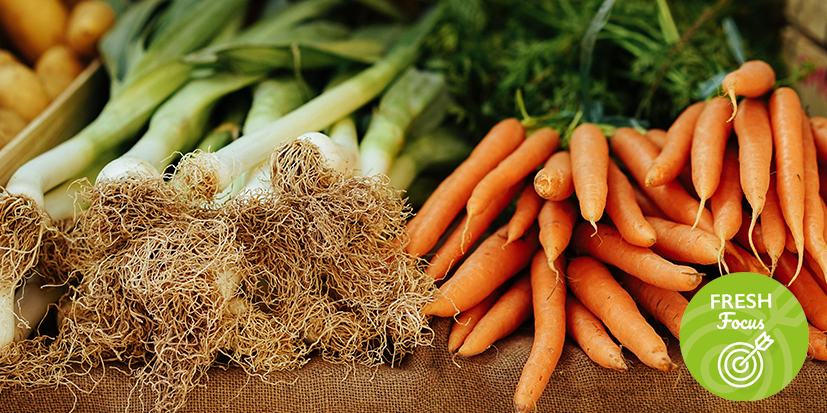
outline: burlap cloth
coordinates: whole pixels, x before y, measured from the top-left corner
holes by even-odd
[[[453,359],[445,350],[450,320],[437,319],[432,323],[436,336],[433,346],[419,348],[398,366],[374,368],[333,365],[315,358],[299,370],[280,373],[273,378],[285,383],[268,384],[237,369],[212,369],[207,383],[190,394],[184,412],[384,412],[510,412],[512,396],[522,368],[531,348],[532,333],[529,327],[521,329],[482,355],[468,359]],[[707,391],[692,378],[683,363],[677,342],[673,338],[669,345],[671,356],[682,366],[678,372],[663,373],[644,366],[629,355],[633,364],[628,372],[618,372],[596,367],[575,344],[567,343],[557,368],[538,405],[538,412],[760,412],[827,412],[827,363],[807,360],[797,377],[780,393],[757,402],[730,402]],[[0,392],[0,409],[4,412],[87,412],[138,412],[146,410],[136,392],[130,396],[134,384],[129,377],[113,368],[108,368],[99,384],[88,394],[74,393],[65,387],[32,391],[17,389]],[[93,374],[100,376],[104,371],[96,369]]]

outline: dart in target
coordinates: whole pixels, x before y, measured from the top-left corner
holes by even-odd
[[[718,371],[724,381],[728,384],[734,387],[741,388],[747,387],[755,383],[761,376],[763,372],[764,362],[761,352],[766,351],[774,341],[766,332],[762,332],[753,344],[745,342],[738,342],[728,345],[721,353],[718,360]]]

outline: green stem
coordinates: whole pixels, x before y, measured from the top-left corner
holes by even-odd
[[[266,160],[269,154],[277,144],[287,138],[300,136],[305,132],[322,130],[363,106],[381,93],[402,71],[413,63],[418,56],[422,43],[440,17],[443,5],[438,4],[398,40],[397,44],[381,59],[368,68],[353,77],[325,92],[283,117],[257,132],[242,137],[213,154],[214,159],[218,164],[216,186],[217,192],[227,188],[237,176]]]

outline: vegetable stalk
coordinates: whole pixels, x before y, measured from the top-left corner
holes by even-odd
[[[322,130],[361,107],[381,93],[392,81],[417,58],[422,43],[440,16],[441,5],[437,5],[409,30],[404,33],[388,54],[368,68],[351,78],[325,92],[283,117],[269,124],[266,128],[242,137],[216,152],[209,154],[203,154],[204,163],[214,165],[215,178],[211,183],[184,182],[189,186],[200,185],[205,193],[215,195],[230,185],[236,177],[264,161],[271,150],[285,138],[298,136],[307,132]],[[190,178],[179,170],[179,175],[187,182]]]

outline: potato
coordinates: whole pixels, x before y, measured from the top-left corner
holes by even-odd
[[[50,47],[63,41],[68,13],[65,5],[59,0],[0,0],[0,25],[21,56],[30,64],[34,63],[42,53]]]
[[[66,42],[73,50],[81,56],[87,58],[91,58],[97,56],[98,52],[97,44],[100,39],[109,29],[114,23],[116,18],[115,13],[111,6],[104,1],[96,0],[84,0],[77,3],[70,11],[66,28]]]
[[[10,142],[18,133],[24,129],[27,123],[22,117],[15,112],[9,109],[0,108],[0,148],[1,148]]]
[[[35,66],[35,71],[44,87],[47,94],[52,101],[61,94],[84,69],[83,63],[73,50],[66,45],[60,44],[52,47],[45,51],[38,60]]]
[[[0,107],[15,111],[24,119],[29,122],[39,115],[51,102],[35,71],[20,63],[10,63],[0,66]]]
[[[4,65],[8,63],[19,63],[19,60],[10,52],[9,51],[0,49],[0,66]]]

